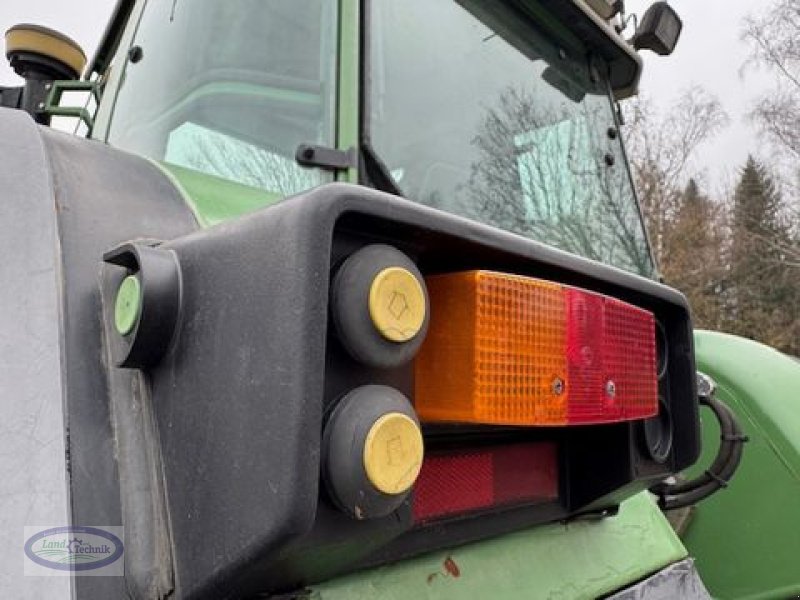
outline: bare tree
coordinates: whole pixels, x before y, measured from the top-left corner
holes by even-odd
[[[714,202],[705,194],[694,179],[690,179],[686,187],[680,195],[675,216],[664,238],[665,258],[661,266],[664,279],[671,285],[683,291],[690,300],[695,326],[714,329],[724,329],[727,323],[728,278],[729,244],[727,240],[727,229],[721,226],[724,219],[724,207]]]
[[[750,115],[770,143],[773,153],[769,171],[778,176],[776,187],[783,190],[786,201],[778,217],[788,223],[788,233],[782,236],[766,236],[750,230],[745,233],[760,250],[778,257],[780,270],[793,281],[800,281],[800,3],[796,0],[774,0],[757,16],[751,16],[744,20],[742,38],[750,44],[751,54],[745,67],[762,67],[775,76],[774,87],[758,99]],[[797,306],[799,298],[795,297],[789,301]],[[800,287],[795,286],[795,292],[800,294]]]
[[[278,150],[273,150],[203,128],[195,126],[187,128],[184,133],[183,150],[179,164],[209,174],[263,190],[282,197],[289,196],[310,188],[320,183],[318,175],[315,171],[302,167],[295,162],[294,157],[283,156]]]
[[[751,16],[744,20],[742,38],[750,44],[751,54],[745,67],[762,67],[775,76],[775,87],[760,97],[749,115],[770,143],[772,150],[772,167],[788,196],[789,216],[793,224],[794,242],[790,249],[794,263],[800,263],[800,3],[796,0],[775,0],[758,16]],[[795,214],[790,214],[793,203]]]
[[[665,112],[659,112],[647,98],[641,97],[628,102],[625,107],[626,120],[625,137],[635,183],[657,261],[661,264],[665,261],[666,237],[676,217],[684,187],[690,178],[697,175],[692,163],[699,149],[728,123],[728,118],[717,98],[699,87],[692,87],[682,93],[676,102]]]
[[[798,162],[800,158],[800,3],[796,0],[779,0],[766,7],[759,17],[751,16],[745,20],[742,36],[751,46],[751,56],[746,66],[763,66],[776,76],[776,87],[760,98],[751,114],[756,122],[771,141],[792,163],[793,173],[798,176]]]
[[[648,275],[652,273],[652,264],[627,172],[623,164],[607,165],[605,161],[613,146],[606,133],[613,121],[606,99],[601,96],[587,96],[579,103],[559,99],[548,102],[524,89],[511,87],[504,91],[493,106],[487,107],[484,119],[473,141],[478,158],[472,165],[466,206],[460,212],[472,217],[584,256]]]

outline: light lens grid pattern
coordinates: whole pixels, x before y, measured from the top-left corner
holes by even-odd
[[[617,422],[654,416],[658,409],[654,318],[651,313],[610,297],[538,279],[486,271],[469,271],[426,278],[431,304],[431,319],[428,335],[415,363],[415,406],[421,421],[550,426]]]
[[[414,488],[412,505],[413,521],[419,524],[502,507],[539,504],[558,499],[558,474],[556,445],[550,441],[529,443],[514,443],[467,450],[454,450],[426,456],[421,471]]]

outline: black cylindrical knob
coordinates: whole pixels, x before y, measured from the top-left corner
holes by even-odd
[[[396,367],[411,360],[423,342],[428,326],[429,300],[423,277],[411,259],[394,247],[380,244],[363,247],[347,258],[333,279],[331,294],[331,312],[334,325],[341,343],[352,357],[366,365],[382,368]]]
[[[393,388],[379,385],[366,385],[351,391],[338,402],[325,427],[323,438],[323,477],[331,499],[340,509],[359,520],[386,516],[401,506],[406,499],[420,471],[424,452],[419,422],[409,401],[403,394]]]

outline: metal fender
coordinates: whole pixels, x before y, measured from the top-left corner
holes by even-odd
[[[522,598],[589,599],[601,597],[639,581],[686,556],[685,550],[648,493],[644,492],[622,503],[618,516],[600,520],[545,525],[445,551],[434,552],[420,557],[334,579],[311,589],[311,600],[365,599],[378,597],[399,600],[406,598],[447,600],[452,599],[493,598],[497,600]],[[705,598],[702,587],[688,577],[680,577],[681,583],[698,591],[692,598]],[[690,560],[686,568],[691,571]]]
[[[760,343],[726,334],[698,330],[695,334],[695,347],[698,369],[714,378],[718,385],[717,396],[736,413],[750,441],[746,445],[740,468],[727,487],[697,506],[684,535],[684,541],[712,595],[718,598],[779,598],[794,597],[800,594],[800,362]],[[705,468],[711,461],[718,444],[719,429],[712,416],[707,412],[703,416],[704,453],[695,469]]]

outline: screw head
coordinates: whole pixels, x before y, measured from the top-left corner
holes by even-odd
[[[605,389],[606,395],[610,397],[614,397],[616,394],[616,385],[614,381],[610,380],[606,382]]]
[[[552,385],[552,390],[555,395],[559,395],[563,394],[565,388],[564,381],[558,377],[553,380]]]

